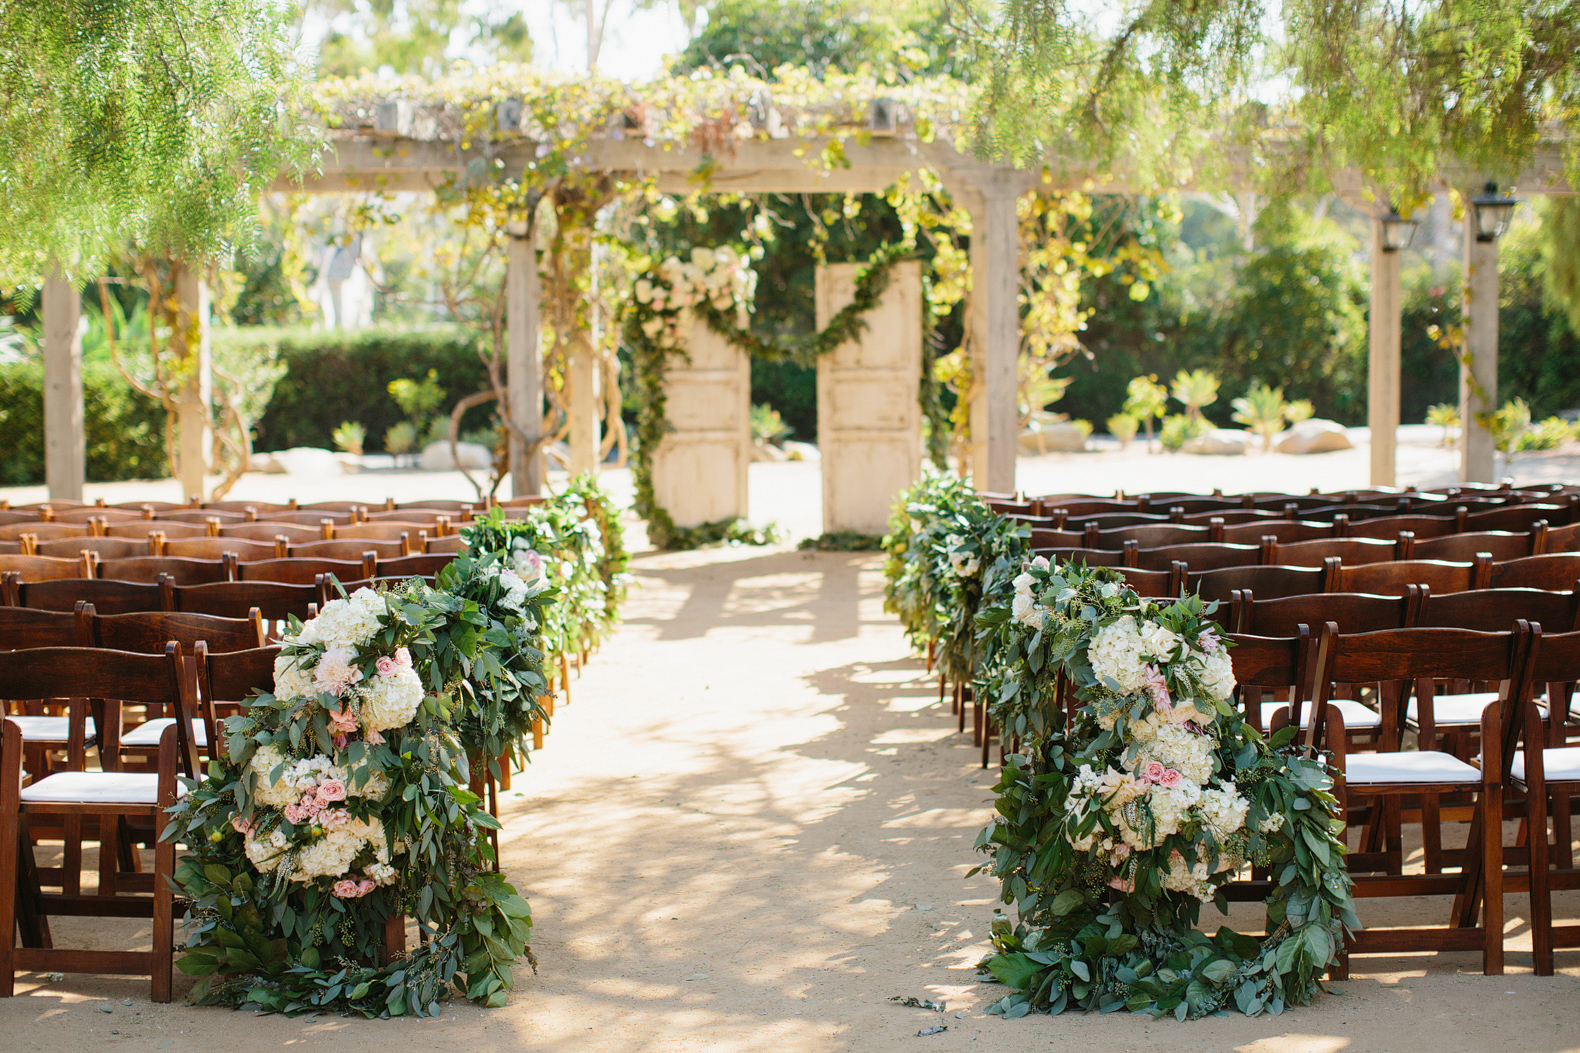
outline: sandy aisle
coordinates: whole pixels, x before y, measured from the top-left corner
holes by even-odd
[[[738,551],[639,556],[627,624],[573,685],[573,704],[561,710],[547,746],[506,797],[505,868],[535,907],[541,976],[522,968],[509,1008],[486,1012],[460,1004],[433,1021],[290,1020],[146,1003],[146,980],[76,977],[52,984],[21,983],[17,999],[0,1002],[0,1030],[10,1051],[77,1049],[110,1041],[131,1050],[402,1050],[723,1051],[1149,1049],[1274,1051],[1507,1049],[1546,1052],[1580,1047],[1580,951],[1559,955],[1567,974],[1545,980],[1526,975],[1530,958],[1511,949],[1511,976],[1482,978],[1473,954],[1357,962],[1357,977],[1314,1007],[1273,1018],[1222,1017],[1185,1026],[1125,1016],[997,1020],[979,1011],[1003,989],[974,982],[994,901],[991,881],[964,878],[992,781],[907,652],[895,622],[882,614],[879,563],[873,556]],[[886,1004],[895,994],[948,999],[945,1016]],[[1524,935],[1522,898],[1510,896],[1511,927]],[[915,1032],[940,1022],[950,1030],[924,1039]],[[1580,914],[1572,898],[1559,915]]]

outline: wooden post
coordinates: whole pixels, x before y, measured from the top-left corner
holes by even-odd
[[[1497,242],[1477,240],[1477,224],[1468,207],[1464,221],[1463,250],[1465,275],[1462,302],[1465,350],[1470,356],[1470,366],[1461,365],[1460,401],[1461,429],[1461,481],[1490,483],[1495,481],[1496,451],[1492,434],[1474,418],[1477,413],[1496,411],[1498,404],[1498,298],[1499,292]],[[1463,198],[1468,202],[1475,192],[1467,191]],[[1479,384],[1481,397],[1474,391]]]
[[[968,198],[972,219],[970,258],[972,277],[970,340],[975,392],[971,408],[972,476],[978,490],[1014,492],[1018,441],[1016,387],[1019,346],[1019,284],[1017,186],[994,182]]]
[[[185,497],[189,500],[206,498],[206,478],[211,466],[213,441],[212,418],[212,363],[209,324],[210,303],[209,292],[200,272],[187,262],[173,267],[175,289],[179,305],[177,321],[172,338],[177,355],[184,360],[190,377],[178,396],[178,441],[179,473]]]
[[[1371,292],[1369,317],[1368,412],[1371,440],[1370,484],[1374,486],[1393,486],[1396,479],[1396,447],[1400,410],[1401,335],[1400,254],[1384,250],[1384,225],[1380,218],[1373,218],[1371,224]]]
[[[510,418],[530,437],[541,435],[543,417],[542,362],[540,348],[540,286],[536,260],[535,232],[532,224],[522,223],[510,233],[507,262],[507,377]],[[509,462],[513,497],[538,496],[542,491],[544,476],[543,454],[541,448],[528,456],[526,443],[512,433],[509,443]]]
[[[85,436],[84,399],[81,367],[82,345],[79,329],[81,307],[79,294],[57,266],[46,279],[42,295],[42,317],[44,333],[44,406],[45,470],[49,496],[52,500],[82,501],[85,470]]]

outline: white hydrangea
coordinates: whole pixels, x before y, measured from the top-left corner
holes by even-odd
[[[1197,810],[1211,830],[1220,847],[1231,836],[1243,829],[1250,802],[1239,794],[1233,782],[1226,782],[1220,788],[1204,790]]]
[[[1088,650],[1088,657],[1099,680],[1117,682],[1120,693],[1129,694],[1139,690],[1143,684],[1145,662],[1143,657],[1144,645],[1134,617],[1126,615],[1095,633]]]
[[[411,721],[424,697],[422,682],[413,668],[403,665],[390,675],[377,675],[357,686],[362,725],[367,729],[380,732],[405,726]]]
[[[256,803],[270,807],[283,807],[296,801],[300,796],[283,776],[279,782],[270,782],[270,772],[284,761],[283,755],[277,747],[271,744],[260,747],[253,755],[249,768],[254,777],[253,797]]]
[[[1225,649],[1221,649],[1205,655],[1198,662],[1198,678],[1203,688],[1214,698],[1220,700],[1227,700],[1231,697],[1236,685],[1231,658]]]
[[[323,836],[312,842],[300,853],[296,866],[291,875],[291,880],[306,882],[321,877],[341,877],[349,871],[352,863],[365,846],[373,848],[378,863],[389,863],[389,855],[381,821],[377,816],[364,820],[354,818],[338,827],[325,831]]]
[[[382,620],[389,613],[384,596],[365,586],[345,599],[336,599],[326,604],[316,617],[308,621],[297,636],[285,638],[287,643],[320,644],[328,648],[344,647],[354,649],[367,644],[378,631]]]
[[[274,664],[274,693],[277,698],[286,699],[293,699],[316,696],[310,668],[304,670],[297,663],[303,656],[280,653]]]
[[[1260,832],[1264,834],[1271,834],[1276,832],[1282,828],[1285,822],[1285,816],[1281,813],[1274,813],[1260,821],[1259,828]]]
[[[1141,743],[1134,757],[1126,765],[1132,770],[1140,770],[1150,761],[1155,760],[1179,772],[1184,779],[1199,788],[1207,783],[1212,773],[1212,754],[1215,743],[1210,736],[1193,732],[1180,725],[1165,722],[1152,725],[1154,733],[1151,738]]]
[[[1112,814],[1121,832],[1123,840],[1138,849],[1150,849],[1162,843],[1164,839],[1177,833],[1200,797],[1200,788],[1187,782],[1169,790],[1155,785],[1147,794],[1124,806],[1112,808]]]
[[[946,539],[946,549],[947,557],[956,576],[964,578],[974,575],[979,568],[980,562],[976,554],[963,549],[966,540],[958,535],[951,534]]]
[[[1163,876],[1164,887],[1170,891],[1185,892],[1205,902],[1212,898],[1210,876],[1205,858],[1198,854],[1198,861],[1189,867],[1181,854],[1175,852],[1170,855],[1168,872]]]
[[[269,873],[276,869],[282,861],[288,842],[284,833],[277,828],[264,837],[249,836],[245,839],[244,850],[248,859],[257,870],[263,873]]]

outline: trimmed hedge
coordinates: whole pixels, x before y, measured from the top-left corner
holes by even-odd
[[[488,386],[487,372],[477,352],[482,343],[477,334],[453,325],[420,328],[316,331],[259,327],[214,331],[214,341],[254,344],[275,343],[285,371],[256,430],[254,448],[264,451],[304,446],[334,448],[332,433],[343,421],[359,422],[367,428],[366,452],[382,451],[384,431],[404,418],[399,406],[387,392],[389,382],[404,378],[421,380],[433,369],[445,392],[444,413],[458,400]],[[488,402],[466,414],[462,431],[487,426],[495,408]]]
[[[134,391],[111,364],[87,362],[83,367],[86,444],[86,480],[96,482],[167,477],[169,472],[164,441],[165,411],[161,404]],[[28,485],[44,483],[43,365],[39,361],[0,364],[0,485]]]

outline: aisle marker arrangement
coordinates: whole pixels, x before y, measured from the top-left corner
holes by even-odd
[[[1162,606],[1135,595],[1118,572],[1025,558],[1024,541],[979,516],[1008,524],[955,482],[929,478],[908,493],[890,539],[890,600],[914,638],[939,640],[941,656],[961,637],[972,641],[970,674],[1007,741],[1018,741],[997,785],[997,816],[976,841],[1019,919],[997,918],[985,971],[1014,990],[989,1008],[996,1014],[1127,1009],[1187,1019],[1230,1007],[1252,1015],[1310,1001],[1342,946],[1345,926],[1358,929],[1328,769],[1294,749],[1292,727],[1267,740],[1240,718],[1228,645],[1196,596]],[[1266,901],[1268,936],[1260,939],[1222,928],[1212,937],[1196,928],[1203,902],[1227,909],[1222,887],[1250,863],[1267,870],[1274,886]],[[972,592],[948,581],[982,577],[978,603],[952,615],[949,598]]]
[[[525,758],[533,721],[544,719],[545,654],[590,647],[614,625],[624,593],[625,551],[615,510],[593,483],[581,479],[565,494],[542,505],[494,512],[465,530],[469,549],[443,570],[434,589],[415,578],[386,593],[365,588],[331,602],[306,624],[294,621],[274,670],[274,691],[256,693],[224,724],[223,749],[173,811],[171,834],[192,845],[175,876],[191,903],[181,971],[202,977],[191,998],[202,1004],[248,1005],[289,1013],[331,1010],[372,1016],[433,1015],[455,990],[485,1006],[503,1006],[512,985],[512,967],[523,956],[533,965],[530,909],[495,867],[487,832],[500,826],[468,784],[476,767]],[[386,953],[388,924],[416,920],[420,945],[404,956]]]

